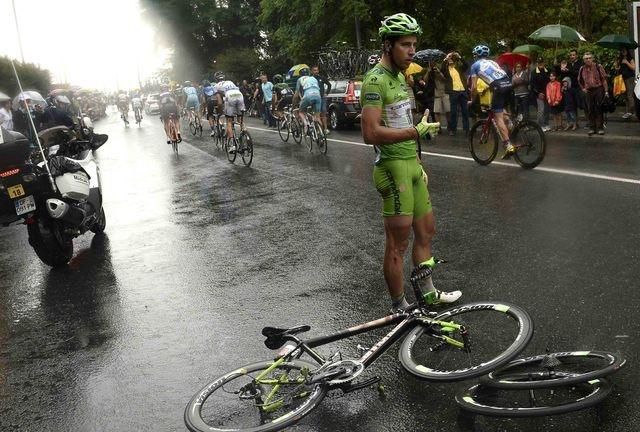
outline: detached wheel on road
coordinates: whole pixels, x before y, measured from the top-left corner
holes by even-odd
[[[493,125],[489,124],[487,129],[485,129],[486,120],[478,120],[472,127],[469,134],[469,146],[472,157],[479,165],[488,165],[495,159],[498,149],[499,137]]]

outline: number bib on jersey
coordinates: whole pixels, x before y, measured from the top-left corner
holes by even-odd
[[[411,127],[413,126],[411,118],[411,105],[409,99],[404,100],[389,104],[384,106],[386,127],[395,128],[399,129]]]

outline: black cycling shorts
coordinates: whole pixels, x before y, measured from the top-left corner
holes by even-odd
[[[168,103],[170,104],[165,104],[161,106],[161,110],[160,108],[161,113],[160,117],[163,122],[167,120],[168,119],[170,114],[175,114],[176,118],[179,118],[177,105],[173,103]]]
[[[216,114],[216,108],[217,104],[215,100],[216,99],[211,99],[207,101],[207,119],[213,119],[215,114]]]
[[[499,113],[503,112],[507,99],[512,89],[512,85],[511,81],[507,77],[502,79],[498,80],[491,83],[492,97],[491,106],[491,110],[495,113]]]
[[[287,106],[291,105],[293,97],[293,95],[286,95],[281,98],[278,103],[276,109],[276,111],[283,111]]]

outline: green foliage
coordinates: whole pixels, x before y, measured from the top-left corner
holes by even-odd
[[[16,61],[15,65],[24,90],[36,90],[44,96],[49,92],[51,81],[50,71],[38,68],[35,64],[23,64]],[[10,96],[14,96],[19,93],[19,89],[9,57],[0,57],[0,82],[2,86],[0,90]]]
[[[210,65],[211,73],[220,70],[225,72],[227,78],[235,81],[239,81],[243,79],[249,79],[258,75],[258,68],[260,61],[256,50],[250,47],[235,49],[226,51],[218,55],[215,65]]]

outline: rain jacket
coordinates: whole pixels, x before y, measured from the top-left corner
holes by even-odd
[[[547,103],[551,106],[557,106],[561,104],[563,99],[562,94],[562,86],[560,82],[556,80],[557,81],[552,81],[548,83],[546,89],[546,93]]]

